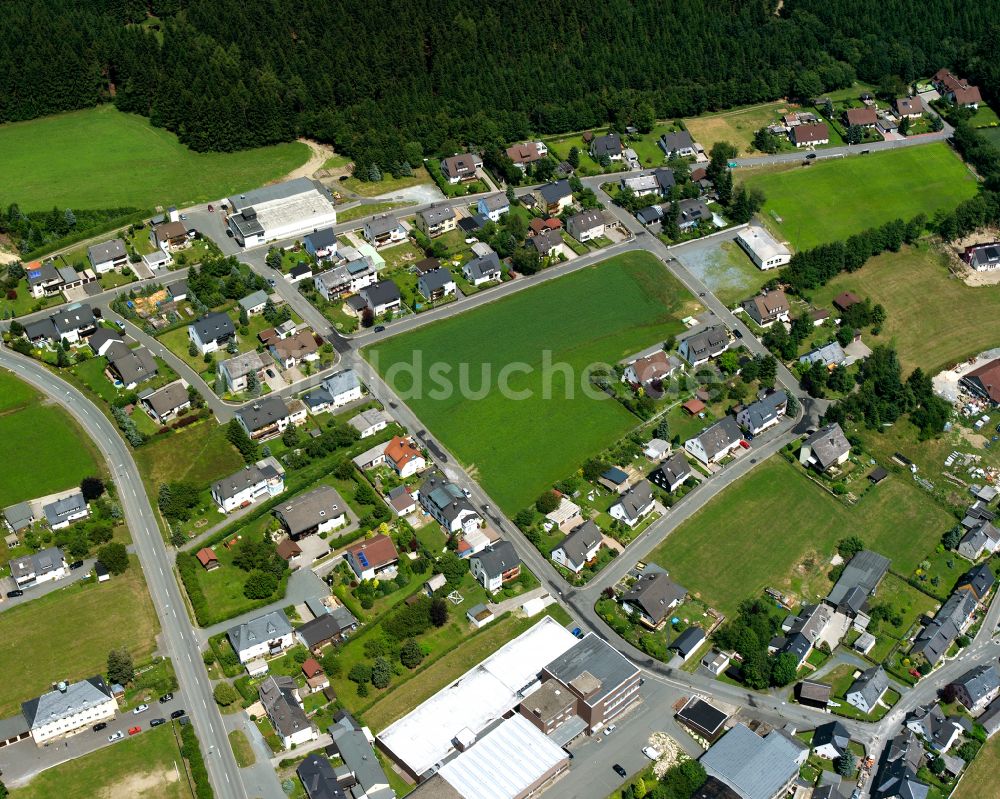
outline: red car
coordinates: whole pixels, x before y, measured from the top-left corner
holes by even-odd
[[[739,445],[744,449],[750,449],[750,443],[744,440],[740,440]]]
[[[137,734],[141,732],[141,727],[139,726],[136,726],[129,728],[128,733],[131,736]]]

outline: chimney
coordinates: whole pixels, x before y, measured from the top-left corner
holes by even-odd
[[[57,686],[58,692],[65,694],[68,690],[68,683],[65,681],[60,681]]]

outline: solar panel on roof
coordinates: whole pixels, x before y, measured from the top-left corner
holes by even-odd
[[[358,556],[359,561],[362,566],[367,568],[369,566],[369,562],[364,552],[360,552]]]

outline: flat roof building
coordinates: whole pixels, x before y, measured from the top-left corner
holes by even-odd
[[[788,264],[791,258],[791,251],[782,244],[763,227],[752,225],[740,231],[737,235],[737,241],[758,268],[765,271]]]
[[[299,178],[229,197],[230,211],[227,224],[240,246],[249,247],[284,238],[290,238],[336,225],[336,213],[331,195],[325,187],[307,178]]]

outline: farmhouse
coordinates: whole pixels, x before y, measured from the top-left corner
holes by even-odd
[[[441,160],[440,167],[443,176],[452,184],[456,184],[460,182],[474,180],[478,169],[483,165],[481,158],[473,153],[465,153],[448,157]]]
[[[684,449],[705,465],[720,461],[739,447],[742,440],[742,434],[736,420],[728,416],[703,430],[697,437],[685,440]]]
[[[669,612],[682,603],[687,595],[687,590],[675,582],[661,569],[647,566],[646,570],[620,598],[620,602],[624,610],[630,614],[635,613],[646,626],[656,630],[666,618]]]
[[[995,359],[969,372],[960,379],[961,386],[975,396],[979,397],[994,405],[1000,405],[1000,359]]]
[[[606,223],[603,213],[597,209],[590,209],[571,216],[567,222],[567,229],[568,233],[582,243],[590,241],[604,235]]]
[[[700,760],[708,775],[717,779],[735,791],[745,799],[775,799],[789,792],[799,773],[800,749],[779,730],[772,730],[764,737],[759,736],[742,723],[738,723],[705,753]]]
[[[294,645],[294,634],[290,623],[283,610],[276,610],[251,619],[243,623],[235,625],[227,630],[227,637],[240,662],[244,664],[266,656],[275,656]]]
[[[847,702],[864,713],[870,714],[889,688],[889,680],[881,666],[876,666],[863,671],[850,687],[845,696]]]
[[[788,264],[791,259],[791,251],[764,228],[756,225],[751,225],[739,231],[737,235],[737,241],[758,268],[765,271]]]
[[[686,481],[692,474],[692,470],[683,452],[677,451],[656,468],[649,476],[649,480],[664,490],[672,493]]]
[[[805,146],[812,147],[829,143],[829,129],[827,123],[812,123],[810,124],[803,124],[792,127],[789,136],[792,143],[798,148]]]
[[[744,302],[742,306],[748,315],[759,325],[763,327],[768,327],[776,321],[788,321],[789,307],[788,299],[781,289],[776,289],[771,291],[766,291]]]
[[[370,539],[365,540],[349,548],[345,555],[346,560],[359,579],[374,579],[380,574],[393,568],[398,561],[398,554],[391,538],[383,534],[379,534]]]
[[[477,205],[477,209],[480,215],[493,222],[498,222],[501,216],[509,212],[510,208],[510,204],[508,199],[504,193],[497,193],[479,199]]]
[[[336,490],[329,486],[321,486],[310,491],[295,497],[275,508],[273,513],[288,534],[291,540],[296,541],[313,534],[329,532],[345,524],[347,520],[346,511],[347,506]]]
[[[165,424],[192,406],[186,382],[180,379],[168,384],[155,391],[147,390],[141,393],[139,398],[143,407],[152,419],[160,424]]]
[[[265,187],[228,198],[229,214],[227,222],[235,240],[242,246],[249,247],[276,240],[295,237],[305,233],[331,227],[336,224],[336,214],[331,193],[321,184],[306,178],[299,178]]]
[[[613,518],[622,522],[632,529],[654,510],[654,501],[650,484],[647,480],[643,480],[633,486],[620,497],[619,501],[609,508],[609,513]]]
[[[128,263],[128,255],[124,240],[117,238],[91,246],[87,250],[88,259],[96,274],[102,274],[123,267]]]
[[[265,497],[275,497],[284,490],[283,472],[277,462],[269,458],[249,466],[213,484],[211,490],[212,497],[223,513],[228,513],[240,507],[251,504]]]
[[[942,68],[932,77],[932,82],[941,94],[952,103],[960,106],[977,108],[982,99],[979,87],[970,84],[964,79],[957,78],[949,70]]]
[[[41,507],[42,512],[51,530],[59,530],[67,527],[73,522],[89,516],[89,507],[81,492],[77,490]]]
[[[773,392],[741,409],[737,415],[737,422],[742,429],[753,435],[757,435],[773,426],[779,424],[787,409],[787,396],[783,390]]]
[[[462,270],[465,279],[474,286],[478,286],[488,282],[498,282],[501,278],[501,265],[498,255],[492,251],[485,255],[476,257],[464,264]]]
[[[696,367],[708,362],[712,358],[716,357],[729,348],[730,344],[730,338],[727,329],[721,325],[714,325],[681,340],[678,347],[678,354],[692,366]]]
[[[457,223],[454,211],[448,206],[441,206],[431,205],[430,207],[417,213],[415,222],[417,229],[429,237],[434,237],[456,229]]]
[[[114,718],[119,707],[102,676],[94,676],[75,683],[60,682],[55,689],[22,704],[21,710],[33,740],[39,746],[46,745],[53,740],[69,736],[82,731],[97,723]]]
[[[226,313],[216,312],[207,314],[188,326],[188,337],[195,345],[198,351],[202,355],[218,351],[226,346],[230,340],[235,339],[236,331],[232,320]]]
[[[260,701],[285,750],[289,750],[296,746],[316,739],[319,735],[306,716],[294,679],[284,675],[271,675],[264,679],[258,690]]]
[[[800,451],[800,463],[814,468],[823,474],[836,466],[841,465],[846,462],[850,454],[850,444],[838,423],[834,423],[817,431],[803,441]]]
[[[365,240],[377,248],[392,245],[406,240],[406,230],[396,217],[390,214],[384,214],[375,216],[364,223],[363,232]]]
[[[510,541],[502,540],[472,555],[470,559],[470,570],[474,578],[489,592],[496,593],[502,589],[504,585],[519,577],[521,561]]]
[[[601,531],[593,521],[589,520],[573,529],[551,553],[552,560],[575,574],[579,574],[587,564],[595,559],[599,550],[602,545],[603,535]]]

